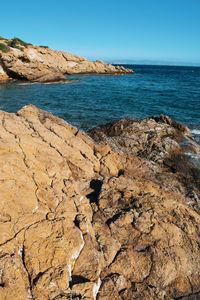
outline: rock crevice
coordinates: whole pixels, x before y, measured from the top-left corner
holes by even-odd
[[[198,297],[200,290],[200,229],[199,182],[188,159],[180,145],[181,139],[188,139],[193,148],[193,152],[199,153],[199,147],[193,140],[188,128],[173,121],[168,116],[154,117],[143,120],[123,119],[92,130],[87,134],[56,117],[29,104],[16,114],[0,113],[0,158],[1,162],[0,171],[0,299],[150,299],[180,299]]]

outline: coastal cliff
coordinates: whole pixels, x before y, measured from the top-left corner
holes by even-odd
[[[189,129],[166,116],[154,117],[142,120],[124,119],[93,129],[87,134],[72,126],[56,116],[30,105],[24,107],[14,115],[0,111],[0,157],[1,161],[0,178],[0,299],[108,299],[193,299],[200,296],[200,199],[198,170],[187,161],[180,143],[187,140],[190,144],[193,152],[198,153],[199,147],[192,139]]]
[[[133,71],[125,68],[122,66],[114,66],[98,60],[94,62],[86,60],[85,58],[65,52],[52,50],[45,46],[35,46],[24,42],[18,38],[10,39],[5,39],[0,36],[0,80],[5,81],[6,78],[11,78],[23,80],[44,82],[49,81],[66,80],[66,74],[118,74],[133,73]]]

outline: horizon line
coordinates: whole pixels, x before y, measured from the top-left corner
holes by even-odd
[[[137,63],[131,62],[108,62],[114,65],[141,65],[158,66],[166,66],[183,67],[200,67],[200,62],[199,64],[191,63],[179,63],[181,64],[173,63],[155,63],[151,62],[153,63],[148,62],[150,63],[136,62]]]
[[[113,64],[122,64],[129,65],[127,64],[134,65],[155,65],[172,66],[187,66],[196,67],[200,67],[200,62],[182,62],[184,61],[176,62],[171,61],[153,60],[134,60],[118,59],[120,60],[114,59],[105,59],[105,62]]]

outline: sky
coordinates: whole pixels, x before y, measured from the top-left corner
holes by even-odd
[[[32,1],[28,0],[19,0],[17,1],[2,1],[0,9],[1,10],[0,19],[0,35],[9,38],[18,37],[25,41],[29,42],[36,45],[46,45],[53,49],[66,51],[75,54],[83,56],[91,60],[100,59],[109,62],[140,63],[141,62],[175,64],[191,64],[200,65],[200,0],[105,0],[36,0]]]

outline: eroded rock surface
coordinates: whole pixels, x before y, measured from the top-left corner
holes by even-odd
[[[197,299],[200,294],[200,217],[199,182],[196,174],[188,163],[179,144],[180,140],[184,138],[190,140],[191,136],[187,128],[165,116],[151,118],[140,121],[132,119],[124,119],[91,131],[90,136],[52,115],[31,105],[22,108],[16,115],[0,111],[0,158],[1,162],[0,173],[0,299],[160,299]]]
[[[85,58],[62,51],[57,51],[44,47],[39,47],[24,43],[23,41],[19,40],[19,45],[13,42],[17,39],[7,40],[1,37],[0,41],[2,45],[4,45],[6,50],[2,51],[0,46],[0,72],[1,74],[1,69],[11,78],[33,81],[45,82],[49,81],[64,80],[66,79],[66,74],[84,74],[88,73],[103,74],[118,74],[133,73],[133,71],[127,69],[122,66],[114,66],[98,60],[94,62],[86,60]]]
[[[1,65],[0,66],[0,83],[3,83],[8,81],[11,79],[9,77],[3,69]]]

